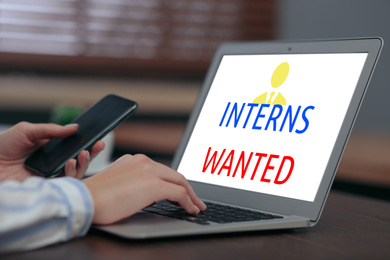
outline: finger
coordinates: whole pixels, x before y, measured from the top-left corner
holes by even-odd
[[[61,126],[56,124],[30,124],[28,130],[27,128],[26,134],[30,141],[34,143],[40,140],[44,139],[63,138],[69,136],[73,134],[77,131],[79,125],[75,124],[70,124],[65,126]]]
[[[186,212],[193,215],[197,215],[200,211],[199,207],[195,205],[184,187],[168,182],[164,182],[160,185],[161,189],[161,196],[162,196],[161,200],[168,200],[172,202],[177,203],[186,210]]]
[[[105,147],[105,143],[102,141],[100,140],[96,142],[92,147],[89,152],[90,152],[90,160],[94,159],[104,148]]]
[[[88,168],[90,160],[90,154],[88,151],[84,150],[78,155],[77,159],[78,163],[76,169],[76,173],[75,177],[79,179],[83,178]]]
[[[191,186],[188,182],[183,175],[171,169],[169,174],[166,174],[159,176],[163,179],[169,182],[182,186],[186,189],[189,196],[194,204],[202,211],[206,210],[207,206],[199,199]],[[161,174],[164,171],[160,171]],[[162,165],[160,166],[167,167],[163,165]]]
[[[76,178],[76,172],[77,174],[76,170],[77,162],[75,159],[71,159],[65,164],[64,173],[65,171],[65,176],[72,177]]]
[[[205,211],[207,208],[207,207],[203,201],[199,199],[199,198],[196,194],[191,185],[185,179],[185,185],[184,185],[187,190],[188,193],[191,200],[201,211]]]

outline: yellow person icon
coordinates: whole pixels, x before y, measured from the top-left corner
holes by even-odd
[[[273,74],[271,78],[271,85],[273,88],[277,88],[281,86],[283,84],[287,77],[289,72],[289,64],[286,62],[284,62],[278,65],[278,66],[273,73]],[[270,104],[274,105],[277,104],[281,105],[285,105],[287,104],[286,100],[280,92],[277,94],[275,98],[274,99],[275,93],[273,90],[268,97],[268,92],[266,92],[257,97],[253,100],[253,103],[260,104]]]

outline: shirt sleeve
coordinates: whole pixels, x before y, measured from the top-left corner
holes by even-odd
[[[12,180],[0,182],[0,252],[8,252],[26,250],[37,248],[58,242],[70,240],[72,238],[84,235],[90,227],[93,215],[93,202],[90,193],[82,182],[76,179],[67,177],[52,179],[47,179],[36,177],[31,177],[22,182],[18,182]]]

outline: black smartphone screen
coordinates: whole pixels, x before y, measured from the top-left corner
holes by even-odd
[[[66,138],[60,139],[53,139],[37,150],[31,156],[26,159],[25,164],[26,168],[38,174],[48,177],[53,177],[61,173],[66,163],[69,159],[76,158],[81,151],[90,149],[94,143],[102,138],[132,114],[138,107],[136,102],[114,95],[106,96],[76,119],[73,123],[77,123],[79,127],[76,133]]]

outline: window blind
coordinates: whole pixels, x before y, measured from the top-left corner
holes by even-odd
[[[205,71],[218,44],[225,41],[273,39],[275,5],[274,0],[111,0],[0,0],[0,51],[3,59],[0,59],[0,68],[11,67],[33,67],[40,69],[107,71],[125,72],[135,68],[139,71],[146,67],[156,71]]]

